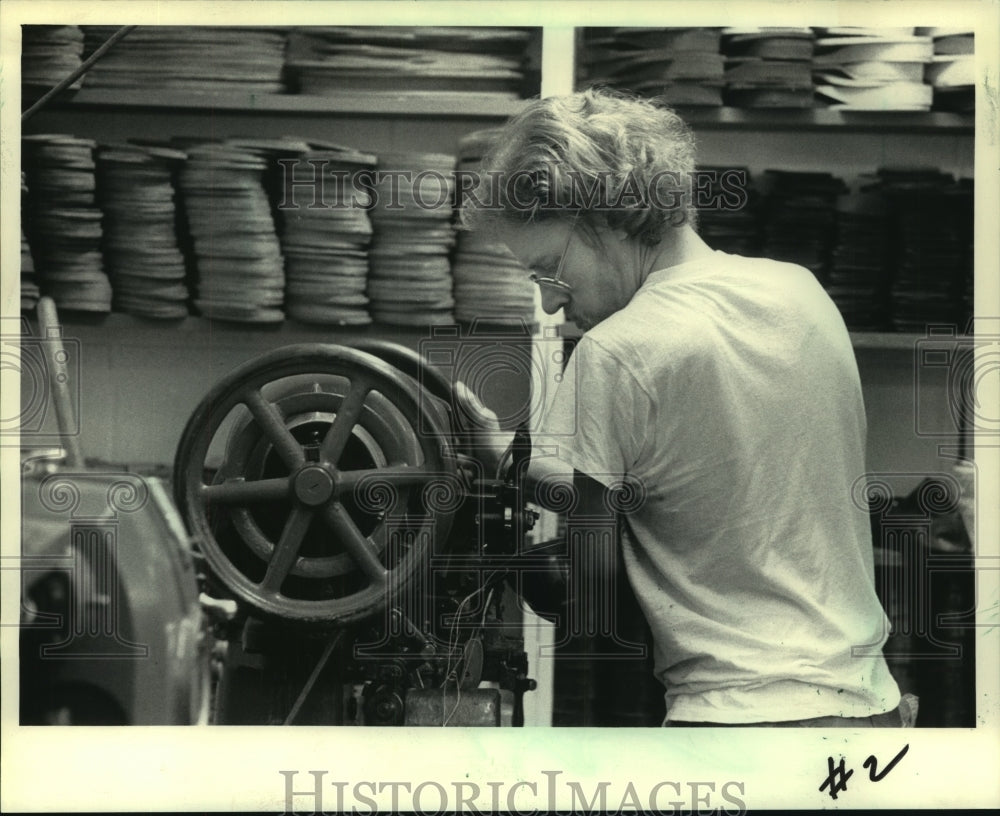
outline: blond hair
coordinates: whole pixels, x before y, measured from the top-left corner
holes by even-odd
[[[601,226],[618,229],[650,246],[659,243],[668,227],[695,222],[696,216],[689,193],[694,163],[694,137],[687,125],[671,110],[654,102],[603,89],[589,89],[583,92],[533,101],[502,128],[482,159],[478,186],[462,209],[463,225],[488,230],[493,226],[514,223],[535,223],[551,219],[571,219],[592,231]]]

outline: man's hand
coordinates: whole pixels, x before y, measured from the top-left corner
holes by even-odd
[[[502,430],[496,413],[485,406],[471,390],[462,381],[456,381],[455,386],[456,399],[458,403],[457,420],[461,429],[469,435],[473,445],[473,453],[483,464],[486,476],[491,478],[496,474],[500,464],[509,447],[513,437],[513,432]]]
[[[485,406],[463,382],[457,380],[454,387],[458,404],[458,424],[468,436],[473,446],[472,452],[485,468],[485,476],[502,478],[506,475],[497,471],[513,440],[514,432],[502,430],[496,414]],[[559,496],[575,491],[574,468],[551,453],[539,455],[537,449],[533,452],[523,483],[526,498],[546,509],[559,509],[546,500],[545,495]]]

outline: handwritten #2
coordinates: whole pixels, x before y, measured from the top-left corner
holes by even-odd
[[[835,766],[833,757],[828,757],[828,775],[820,786],[818,790],[822,792],[829,787],[828,793],[832,799],[836,800],[839,792],[845,792],[847,788],[847,781],[854,774],[854,769],[847,769],[845,765],[846,759],[841,757],[839,765]],[[870,755],[863,763],[863,767],[869,769],[869,777],[871,782],[878,782],[887,776],[905,755],[909,748],[908,743],[888,764],[880,774],[878,770],[878,760],[874,755]]]

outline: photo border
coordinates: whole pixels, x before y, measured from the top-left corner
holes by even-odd
[[[734,782],[744,785],[740,797],[748,808],[859,808],[998,807],[996,770],[1000,765],[1000,627],[982,629],[977,646],[977,727],[973,729],[880,729],[865,732],[800,729],[553,729],[524,734],[513,729],[483,730],[293,728],[219,727],[22,727],[18,726],[17,626],[0,627],[2,694],[0,757],[0,807],[3,811],[240,810],[280,812],[286,809],[285,772],[295,772],[295,790],[310,787],[310,771],[325,771],[324,781],[411,783],[480,781],[483,785],[482,810],[490,809],[488,782],[502,783],[504,797],[520,782],[512,802],[518,812],[573,804],[566,781],[578,782],[588,796],[608,781],[610,808],[630,784],[641,793],[665,781],[679,783],[685,802]],[[20,152],[19,24],[45,22],[194,24],[335,24],[656,25],[866,24],[975,25],[977,46],[975,303],[978,317],[1000,316],[998,288],[998,103],[1000,6],[992,0],[948,2],[720,2],[548,3],[352,2],[47,2],[43,0],[4,0],[0,5],[2,210],[18,211]],[[7,568],[19,555],[20,471],[16,451],[4,446],[2,456],[2,615],[5,623],[19,620],[19,571]],[[1000,557],[996,497],[1000,495],[1000,448],[994,438],[976,443],[979,552],[986,560]],[[18,314],[18,218],[3,218],[2,299],[4,317]],[[842,757],[856,773],[837,801],[818,789],[832,764]],[[985,568],[979,577],[981,611],[1000,596],[1000,571]],[[881,770],[907,744],[908,752],[881,782],[872,784],[862,762],[874,755]],[[17,379],[4,372],[3,404],[18,405]],[[545,772],[561,772],[558,798],[548,799]],[[391,788],[372,796],[379,810],[389,809]],[[335,810],[337,786],[329,786],[323,808]],[[295,800],[297,809],[311,811],[308,795]],[[713,806],[738,808],[715,798]]]

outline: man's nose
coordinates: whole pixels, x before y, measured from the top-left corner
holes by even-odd
[[[543,310],[550,315],[555,314],[569,299],[567,294],[559,290],[543,287],[541,290],[541,301]]]

